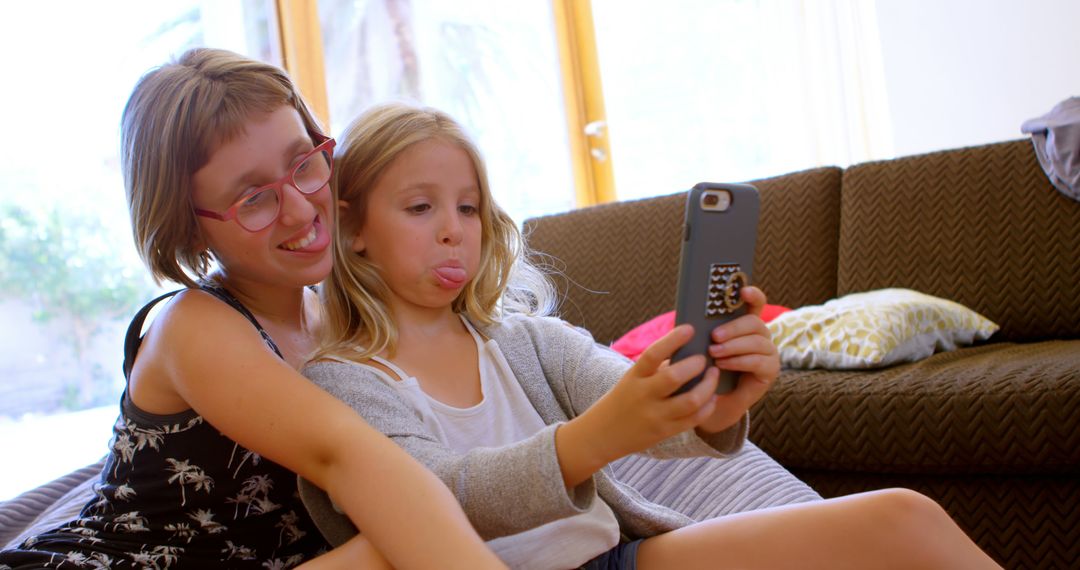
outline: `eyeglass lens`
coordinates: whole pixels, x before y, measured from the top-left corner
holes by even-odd
[[[237,220],[242,226],[250,231],[258,231],[270,225],[278,216],[281,187],[278,185],[261,190],[248,196],[237,210]],[[330,164],[332,159],[327,151],[320,151],[310,156],[296,166],[289,177],[285,182],[292,185],[303,194],[312,194],[329,182],[331,171]]]

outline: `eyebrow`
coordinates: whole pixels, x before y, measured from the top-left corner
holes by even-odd
[[[241,197],[242,193],[250,186],[254,186],[261,177],[255,170],[249,170],[236,177],[227,187],[234,190],[234,194],[231,200],[235,200]],[[306,135],[301,135],[285,148],[282,157],[288,160],[295,156],[304,147],[310,145],[314,148],[313,142],[310,137]]]
[[[394,190],[394,194],[400,194],[412,191],[423,191],[437,188],[440,184],[431,182],[418,182],[414,183],[410,183],[404,186],[399,187]],[[463,188],[457,190],[471,193],[482,194],[478,184]]]

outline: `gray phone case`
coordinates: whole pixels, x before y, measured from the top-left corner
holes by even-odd
[[[707,355],[711,332],[716,326],[747,313],[739,295],[740,288],[751,283],[759,206],[758,192],[752,185],[738,184],[699,183],[690,190],[687,197],[676,303],[676,324],[691,323],[695,330],[694,338],[674,354],[672,363],[696,353]],[[709,190],[727,191],[731,202],[725,211],[710,211],[703,208],[702,199]],[[734,390],[739,373],[721,370],[717,393],[726,393]],[[702,374],[680,387],[676,393],[685,392],[701,381]]]

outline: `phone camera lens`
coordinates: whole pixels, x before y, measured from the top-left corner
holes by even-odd
[[[719,201],[718,195],[714,194],[706,194],[704,197],[703,202],[705,206],[716,206]]]

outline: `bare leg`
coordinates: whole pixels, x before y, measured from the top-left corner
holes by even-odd
[[[864,569],[875,568],[918,569],[1001,568],[992,559],[979,549],[936,502],[916,492],[903,489],[888,489],[816,502],[783,506],[731,515],[706,521],[642,541],[638,553],[638,567],[644,570],[669,568],[692,569],[738,568],[743,569]]]
[[[386,560],[363,535],[357,535],[342,545],[325,554],[298,566],[295,570],[392,570],[392,566]]]

